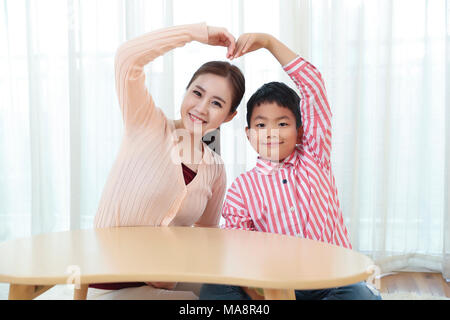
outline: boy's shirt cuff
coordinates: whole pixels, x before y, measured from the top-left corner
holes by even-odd
[[[284,70],[284,71],[288,72],[294,66],[298,64],[303,61],[306,61],[300,56],[298,56],[292,60],[282,67]]]

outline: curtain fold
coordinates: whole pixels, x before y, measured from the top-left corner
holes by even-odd
[[[67,38],[68,42],[67,47],[69,97],[70,111],[69,117],[70,153],[70,209],[70,229],[79,229],[81,222],[81,174],[80,176],[81,168],[81,109],[82,97],[81,93],[80,56],[80,11],[79,2],[75,0],[67,0],[67,11],[68,31]]]
[[[446,207],[448,193],[443,187],[449,183],[445,168],[448,139],[446,124],[448,119],[448,87],[445,83],[448,76],[448,61],[444,47],[448,37],[445,24],[448,19],[445,1],[416,0],[412,1],[390,0],[369,1],[347,0],[337,2],[312,0],[312,18],[311,59],[324,74],[333,114],[333,166],[344,216],[349,227],[354,248],[371,256],[383,272],[414,269],[441,271],[448,276],[445,250],[449,231],[447,223],[449,211]]]
[[[354,249],[371,256],[384,272],[411,269],[437,270],[450,278],[450,112],[448,107],[450,98],[450,47],[449,0],[340,0],[232,0],[228,1],[140,0],[2,0],[0,8],[0,241],[39,233],[91,227],[101,193],[121,142],[123,128],[115,91],[114,74],[114,57],[116,49],[122,42],[144,33],[167,26],[200,22],[227,27],[236,37],[245,32],[268,32],[279,38],[318,67],[324,77],[333,115],[333,143],[332,162],[345,221],[349,229]],[[235,120],[221,126],[221,153],[226,165],[228,186],[242,172],[255,166],[256,155],[245,137],[245,103],[254,91],[267,81],[284,81],[295,88],[276,61],[268,52],[260,50],[233,62],[241,68],[246,77],[246,93]],[[147,85],[157,105],[171,118],[178,118],[185,87],[193,73],[203,63],[210,60],[225,60],[225,50],[191,43],[157,59],[145,68]]]
[[[445,42],[445,106],[446,104],[445,113],[445,126],[446,130],[445,135],[445,143],[446,147],[445,156],[445,170],[444,175],[445,179],[444,194],[444,221],[443,225],[444,241],[442,269],[442,272],[447,281],[450,281],[450,126],[449,122],[450,118],[450,107],[449,109],[450,101],[450,18],[447,13],[445,20],[446,25]],[[450,0],[445,0],[445,11],[448,13],[450,10]]]

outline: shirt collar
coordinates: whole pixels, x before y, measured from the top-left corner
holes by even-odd
[[[289,168],[295,165],[297,157],[297,153],[295,149],[289,157],[288,157],[282,162],[275,162],[261,158],[260,155],[257,159],[256,165],[256,169],[260,174],[267,175],[271,175],[276,173],[279,169],[284,168]]]

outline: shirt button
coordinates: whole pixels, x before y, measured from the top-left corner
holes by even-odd
[[[288,180],[284,179],[282,180],[283,184],[286,184],[288,182],[286,181]]]
[[[290,209],[291,212],[294,212],[295,210],[294,206],[293,208],[292,206]]]

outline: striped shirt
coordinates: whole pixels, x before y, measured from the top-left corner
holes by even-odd
[[[256,167],[238,176],[227,192],[222,210],[225,221],[221,228],[227,228],[276,233],[301,237],[333,244],[352,249],[340,206],[334,176],[331,169],[330,157],[331,147],[331,112],[327,99],[323,80],[319,71],[311,64],[302,58],[298,57],[283,67],[299,89],[301,98],[300,107],[304,132],[301,144],[297,145],[292,154],[281,163],[272,162],[258,157]]]

